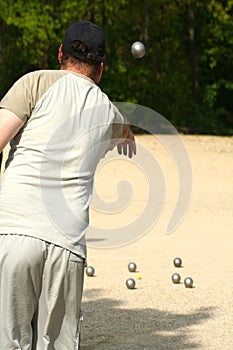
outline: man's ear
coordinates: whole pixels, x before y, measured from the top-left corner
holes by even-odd
[[[63,55],[62,50],[62,44],[61,44],[58,51],[58,60],[61,65],[62,59],[62,53]]]
[[[104,63],[102,62],[100,62],[100,68],[101,74],[102,76],[104,65]]]
[[[98,84],[101,79],[103,71],[104,65],[103,61],[102,63],[101,61],[99,65],[98,76]]]

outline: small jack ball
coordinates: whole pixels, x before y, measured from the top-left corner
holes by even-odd
[[[131,51],[132,55],[136,58],[142,58],[145,54],[145,47],[143,43],[139,41],[134,42],[131,46]]]
[[[176,257],[173,261],[174,266],[177,267],[181,267],[182,265],[182,260],[180,258]]]
[[[179,284],[181,280],[181,276],[177,273],[174,273],[172,276],[172,282],[175,284]]]
[[[193,286],[193,281],[191,277],[186,277],[184,280],[184,284],[186,288],[192,288]]]
[[[95,271],[94,267],[90,266],[89,265],[86,269],[86,272],[87,276],[91,277],[94,276]]]
[[[135,287],[135,280],[131,278],[128,278],[126,281],[126,285],[128,289],[134,289]]]
[[[135,272],[137,268],[137,266],[135,262],[131,262],[128,264],[128,268],[129,272]]]

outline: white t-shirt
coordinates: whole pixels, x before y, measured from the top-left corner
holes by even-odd
[[[0,234],[12,233],[32,236],[56,244],[84,257],[86,256],[85,233],[88,227],[89,217],[88,213],[93,184],[94,173],[99,160],[117,143],[117,139],[122,137],[124,119],[108,98],[94,82],[85,76],[65,70],[41,70],[24,75],[12,87],[1,101],[0,107],[9,109],[25,122],[24,127],[11,142],[11,150],[5,171],[1,179],[0,194]]]

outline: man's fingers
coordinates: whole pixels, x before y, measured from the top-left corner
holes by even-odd
[[[132,142],[131,141],[133,155],[136,155],[136,143],[134,139]]]
[[[121,155],[122,153],[122,145],[120,144],[117,145],[118,153],[119,154]]]
[[[124,140],[124,141],[118,144],[117,146],[118,152],[120,155],[123,154],[126,156],[128,155],[129,158],[132,158],[134,154],[135,156],[136,154],[136,144],[134,140]]]
[[[127,140],[125,141],[124,141],[122,145],[123,147],[123,153],[125,156],[129,153],[127,151],[128,149],[128,144]]]

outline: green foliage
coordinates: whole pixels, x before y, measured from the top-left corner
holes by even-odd
[[[213,0],[208,2],[208,4],[206,8],[208,12],[208,22],[203,31],[207,38],[206,45],[203,49],[201,57],[203,68],[204,79],[203,94],[203,101],[211,112],[210,119],[216,119],[216,123],[220,126],[215,128],[223,130],[225,128],[227,133],[232,133],[233,125],[233,101],[231,97],[233,92],[233,69],[232,71],[233,54],[232,47],[233,43],[233,39],[232,35],[233,31],[233,0],[223,1],[215,1]]]
[[[0,25],[1,29],[0,40],[0,94],[3,95],[13,82],[21,75],[31,70],[53,68],[58,68],[57,51],[63,37],[64,30],[74,20],[85,19],[93,21],[104,28],[106,35],[108,58],[101,84],[112,100],[137,103],[154,109],[168,119],[176,126],[194,132],[223,133],[231,134],[233,129],[233,101],[232,97],[233,85],[233,35],[233,0],[209,0],[205,1],[197,0],[114,0],[47,0],[0,0]],[[146,47],[146,55],[141,59],[134,58],[130,52],[131,44],[137,40],[143,41]]]

